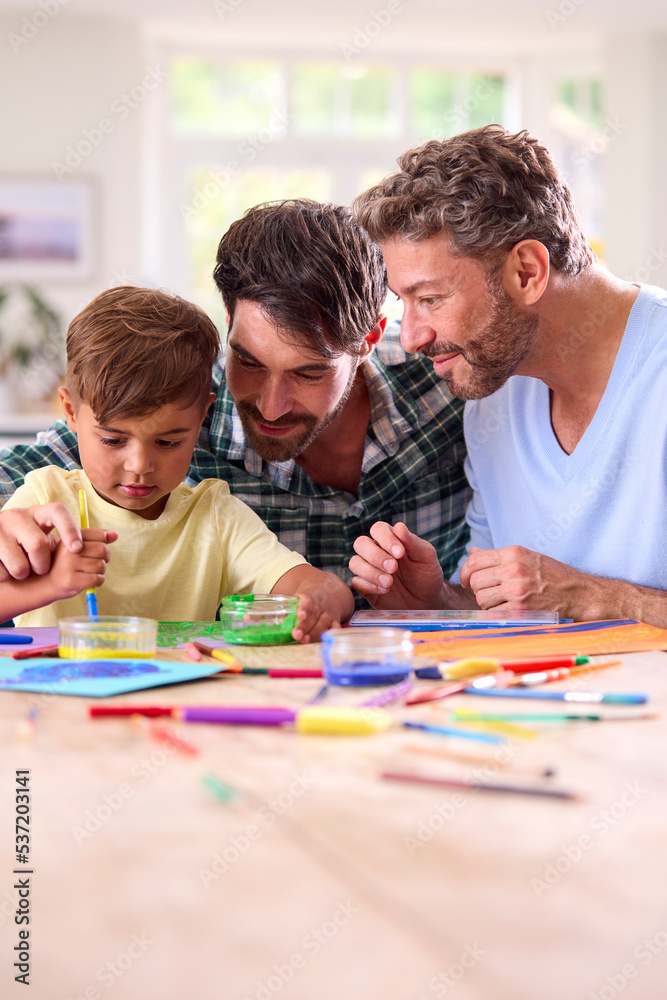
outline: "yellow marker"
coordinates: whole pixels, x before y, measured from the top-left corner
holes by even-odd
[[[295,721],[296,731],[302,733],[315,733],[335,735],[366,735],[384,731],[395,721],[389,713],[379,708],[329,707],[314,705],[299,709]]]
[[[466,658],[440,664],[440,668],[444,679],[462,679],[476,675],[497,672],[500,668],[500,662],[497,658],[489,657],[468,657]]]
[[[87,529],[89,525],[87,502],[85,491],[82,489],[79,490],[79,502],[81,529]],[[88,615],[91,617],[98,617],[98,612],[96,594],[94,588],[88,588],[85,592]]]

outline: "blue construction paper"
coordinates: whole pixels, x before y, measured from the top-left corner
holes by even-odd
[[[0,689],[93,697],[104,697],[202,678],[219,672],[220,664],[210,664],[124,658],[113,658],[77,660],[42,657],[18,660],[0,656]]]

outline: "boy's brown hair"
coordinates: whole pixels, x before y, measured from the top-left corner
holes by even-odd
[[[89,405],[98,421],[144,415],[170,403],[182,401],[185,408],[200,401],[203,409],[211,390],[212,368],[220,349],[219,334],[211,319],[197,306],[179,297],[155,289],[121,286],[103,292],[90,302],[70,323],[67,334],[66,385],[75,408],[82,402]]]

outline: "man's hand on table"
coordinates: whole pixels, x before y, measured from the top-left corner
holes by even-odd
[[[509,546],[495,551],[471,547],[469,557],[460,570],[461,583],[473,592],[480,607],[499,611],[544,610],[557,611],[560,617],[577,620],[632,619],[663,627],[667,627],[667,593],[621,580],[604,578],[585,573],[545,555],[520,546]]]
[[[354,576],[350,584],[357,590],[377,609],[428,609],[476,607],[474,600],[459,588],[449,585],[444,579],[435,548],[427,541],[414,534],[401,521],[393,525],[378,521],[370,528],[370,536],[359,536],[354,543],[356,555],[351,558],[349,565]]]

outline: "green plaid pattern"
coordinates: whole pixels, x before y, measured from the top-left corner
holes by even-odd
[[[432,364],[420,355],[406,355],[400,346],[398,325],[387,332],[373,355],[362,364],[371,399],[371,418],[365,446],[359,498],[312,481],[293,460],[277,463],[263,461],[246,443],[240,419],[226,385],[222,365],[215,366],[213,390],[217,397],[202,428],[187,480],[192,485],[208,477],[227,480],[232,493],[253,508],[284,545],[303,554],[314,565],[350,580],[348,565],[356,536],[368,533],[375,520],[406,523],[410,530],[431,541],[437,550],[446,578],[453,573],[470,534],[464,518],[470,492],[464,472],[463,402],[452,398],[444,383],[434,374]],[[67,469],[80,467],[76,438],[60,420],[33,443],[0,451],[0,491],[6,501],[31,469],[53,464]]]

